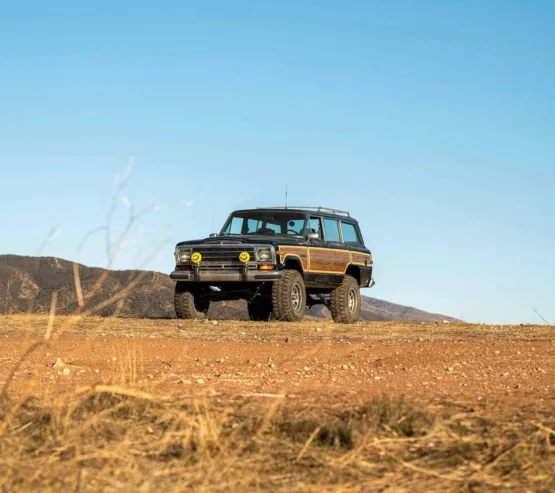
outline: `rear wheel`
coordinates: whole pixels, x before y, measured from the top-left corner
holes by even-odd
[[[248,301],[248,311],[250,320],[255,321],[269,321],[272,313],[272,304],[271,299],[263,296],[257,296]]]
[[[192,289],[192,286],[189,286],[184,283],[177,282],[175,288],[174,301],[175,311],[178,318],[185,319],[196,319],[203,318],[209,310],[210,304],[210,300],[205,294],[198,290]]]
[[[293,322],[302,320],[304,316],[306,304],[306,292],[303,277],[297,270],[283,270],[283,276],[280,280],[273,283],[272,290],[272,301],[274,318],[279,321],[284,321]]]
[[[330,309],[334,322],[339,323],[351,323],[355,322],[359,319],[361,308],[360,288],[358,282],[351,276],[346,275],[341,285],[332,292],[330,298]]]

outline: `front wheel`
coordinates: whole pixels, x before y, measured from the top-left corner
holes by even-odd
[[[273,316],[278,321],[296,322],[301,320],[304,316],[306,304],[306,292],[303,277],[297,270],[283,270],[283,277],[272,284],[272,294]]]
[[[209,310],[210,304],[209,298],[200,291],[191,289],[191,287],[183,283],[177,282],[175,287],[174,302],[175,311],[178,318],[183,319],[196,319],[203,318]]]
[[[334,322],[339,323],[354,323],[359,319],[361,308],[361,303],[360,288],[358,282],[351,276],[346,275],[341,285],[332,292],[330,298],[330,309]]]

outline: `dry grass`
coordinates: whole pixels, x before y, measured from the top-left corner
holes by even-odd
[[[518,413],[494,418],[483,409],[471,409],[447,403],[421,404],[385,398],[374,400],[353,408],[327,408],[287,403],[287,399],[226,396],[162,399],[149,394],[146,388],[102,387],[84,389],[48,400],[30,397],[21,402],[4,401],[0,406],[0,416],[3,432],[0,437],[0,491],[179,491],[359,491],[482,491],[503,490],[547,492],[555,490],[555,418],[539,411],[521,409]]]
[[[6,393],[0,400],[0,491],[168,491],[319,491],[394,492],[473,491],[555,491],[555,418],[548,408],[510,407],[510,411],[484,402],[472,406],[435,400],[415,401],[384,397],[357,404],[330,399],[328,405],[323,394],[316,400],[278,396],[222,394],[163,397],[133,378],[128,387],[101,385],[64,393],[26,395]],[[74,335],[111,335],[202,340],[281,340],[285,335],[291,339],[334,342],[379,341],[387,344],[412,340],[465,341],[478,337],[482,340],[552,341],[552,329],[544,327],[513,327],[371,323],[343,326],[310,321],[299,325],[231,322],[212,327],[210,322],[192,322],[182,331],[180,321],[56,317],[51,327],[53,339],[68,326]],[[46,317],[12,316],[0,318],[0,322],[9,322],[2,334],[22,337],[44,335]]]

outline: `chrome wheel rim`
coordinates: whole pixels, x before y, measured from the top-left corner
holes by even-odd
[[[355,311],[357,307],[357,299],[356,294],[354,290],[350,290],[349,292],[348,299],[348,308],[351,313],[355,312]]]
[[[298,311],[300,307],[302,298],[301,289],[299,285],[298,284],[294,284],[291,294],[291,299],[292,307],[294,311]]]

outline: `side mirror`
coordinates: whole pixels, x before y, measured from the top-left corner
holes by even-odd
[[[209,237],[211,237],[209,238],[215,237],[219,235],[216,233],[210,233]]]
[[[308,239],[313,240],[318,240],[320,239],[320,235],[317,233],[309,233],[308,235]]]

